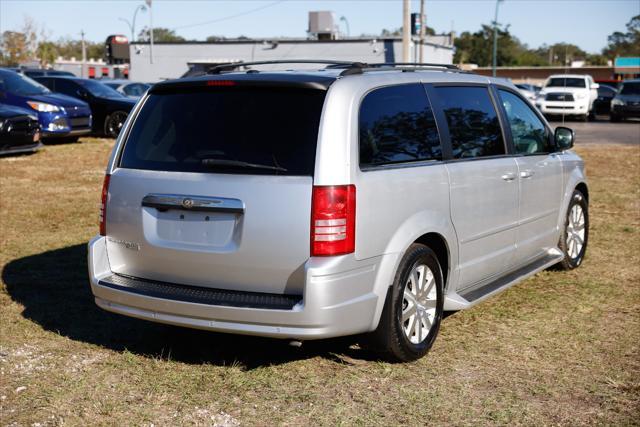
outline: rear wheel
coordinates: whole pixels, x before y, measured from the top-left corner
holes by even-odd
[[[123,111],[115,111],[106,117],[104,127],[104,132],[106,136],[113,138],[117,138],[118,135],[126,120],[128,113]]]
[[[582,263],[587,248],[589,228],[588,203],[585,197],[579,190],[575,190],[568,207],[564,230],[560,238],[559,246],[564,254],[564,258],[558,265],[563,269],[568,270],[576,268]]]
[[[440,265],[434,252],[424,245],[413,244],[402,259],[393,284],[388,294],[378,328],[367,337],[367,346],[381,353],[391,361],[411,361],[423,357],[431,347],[438,333],[443,311],[443,278]]]

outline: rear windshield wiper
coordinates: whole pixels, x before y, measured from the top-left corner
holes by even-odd
[[[206,158],[201,161],[203,165],[213,167],[217,166],[228,167],[235,167],[257,169],[273,170],[277,171],[285,172],[289,171],[285,168],[277,166],[258,164],[235,160],[220,159],[210,158]]]

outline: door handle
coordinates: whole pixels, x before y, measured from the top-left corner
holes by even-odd
[[[515,174],[510,172],[511,173],[506,173],[501,176],[501,180],[502,179],[505,181],[512,181],[514,180],[516,176]]]
[[[531,178],[534,174],[534,171],[530,170],[525,170],[521,172],[520,173],[520,177],[523,179]]]

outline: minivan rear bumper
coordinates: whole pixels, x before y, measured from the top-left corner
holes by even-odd
[[[304,290],[301,301],[291,309],[272,309],[224,306],[174,300],[139,294],[99,284],[101,280],[112,275],[107,256],[105,236],[98,236],[89,242],[88,260],[91,287],[97,305],[108,311],[151,321],[206,330],[281,338],[309,340],[356,334],[373,330],[377,325],[397,257],[396,253],[357,261],[353,255],[321,258],[309,258],[304,267]]]

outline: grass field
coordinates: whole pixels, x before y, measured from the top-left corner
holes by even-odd
[[[590,145],[576,149],[586,160],[591,189],[591,231],[589,251],[583,267],[571,272],[546,271],[470,310],[451,315],[444,319],[439,338],[426,358],[410,364],[390,364],[376,361],[371,354],[338,342],[313,342],[296,349],[280,341],[209,333],[154,324],[105,313],[94,305],[87,282],[85,242],[96,233],[99,195],[105,165],[113,141],[87,138],[82,144],[49,146],[35,155],[0,159],[0,425],[157,425],[334,425],[511,424],[542,425],[571,424],[640,425],[640,146]]]

